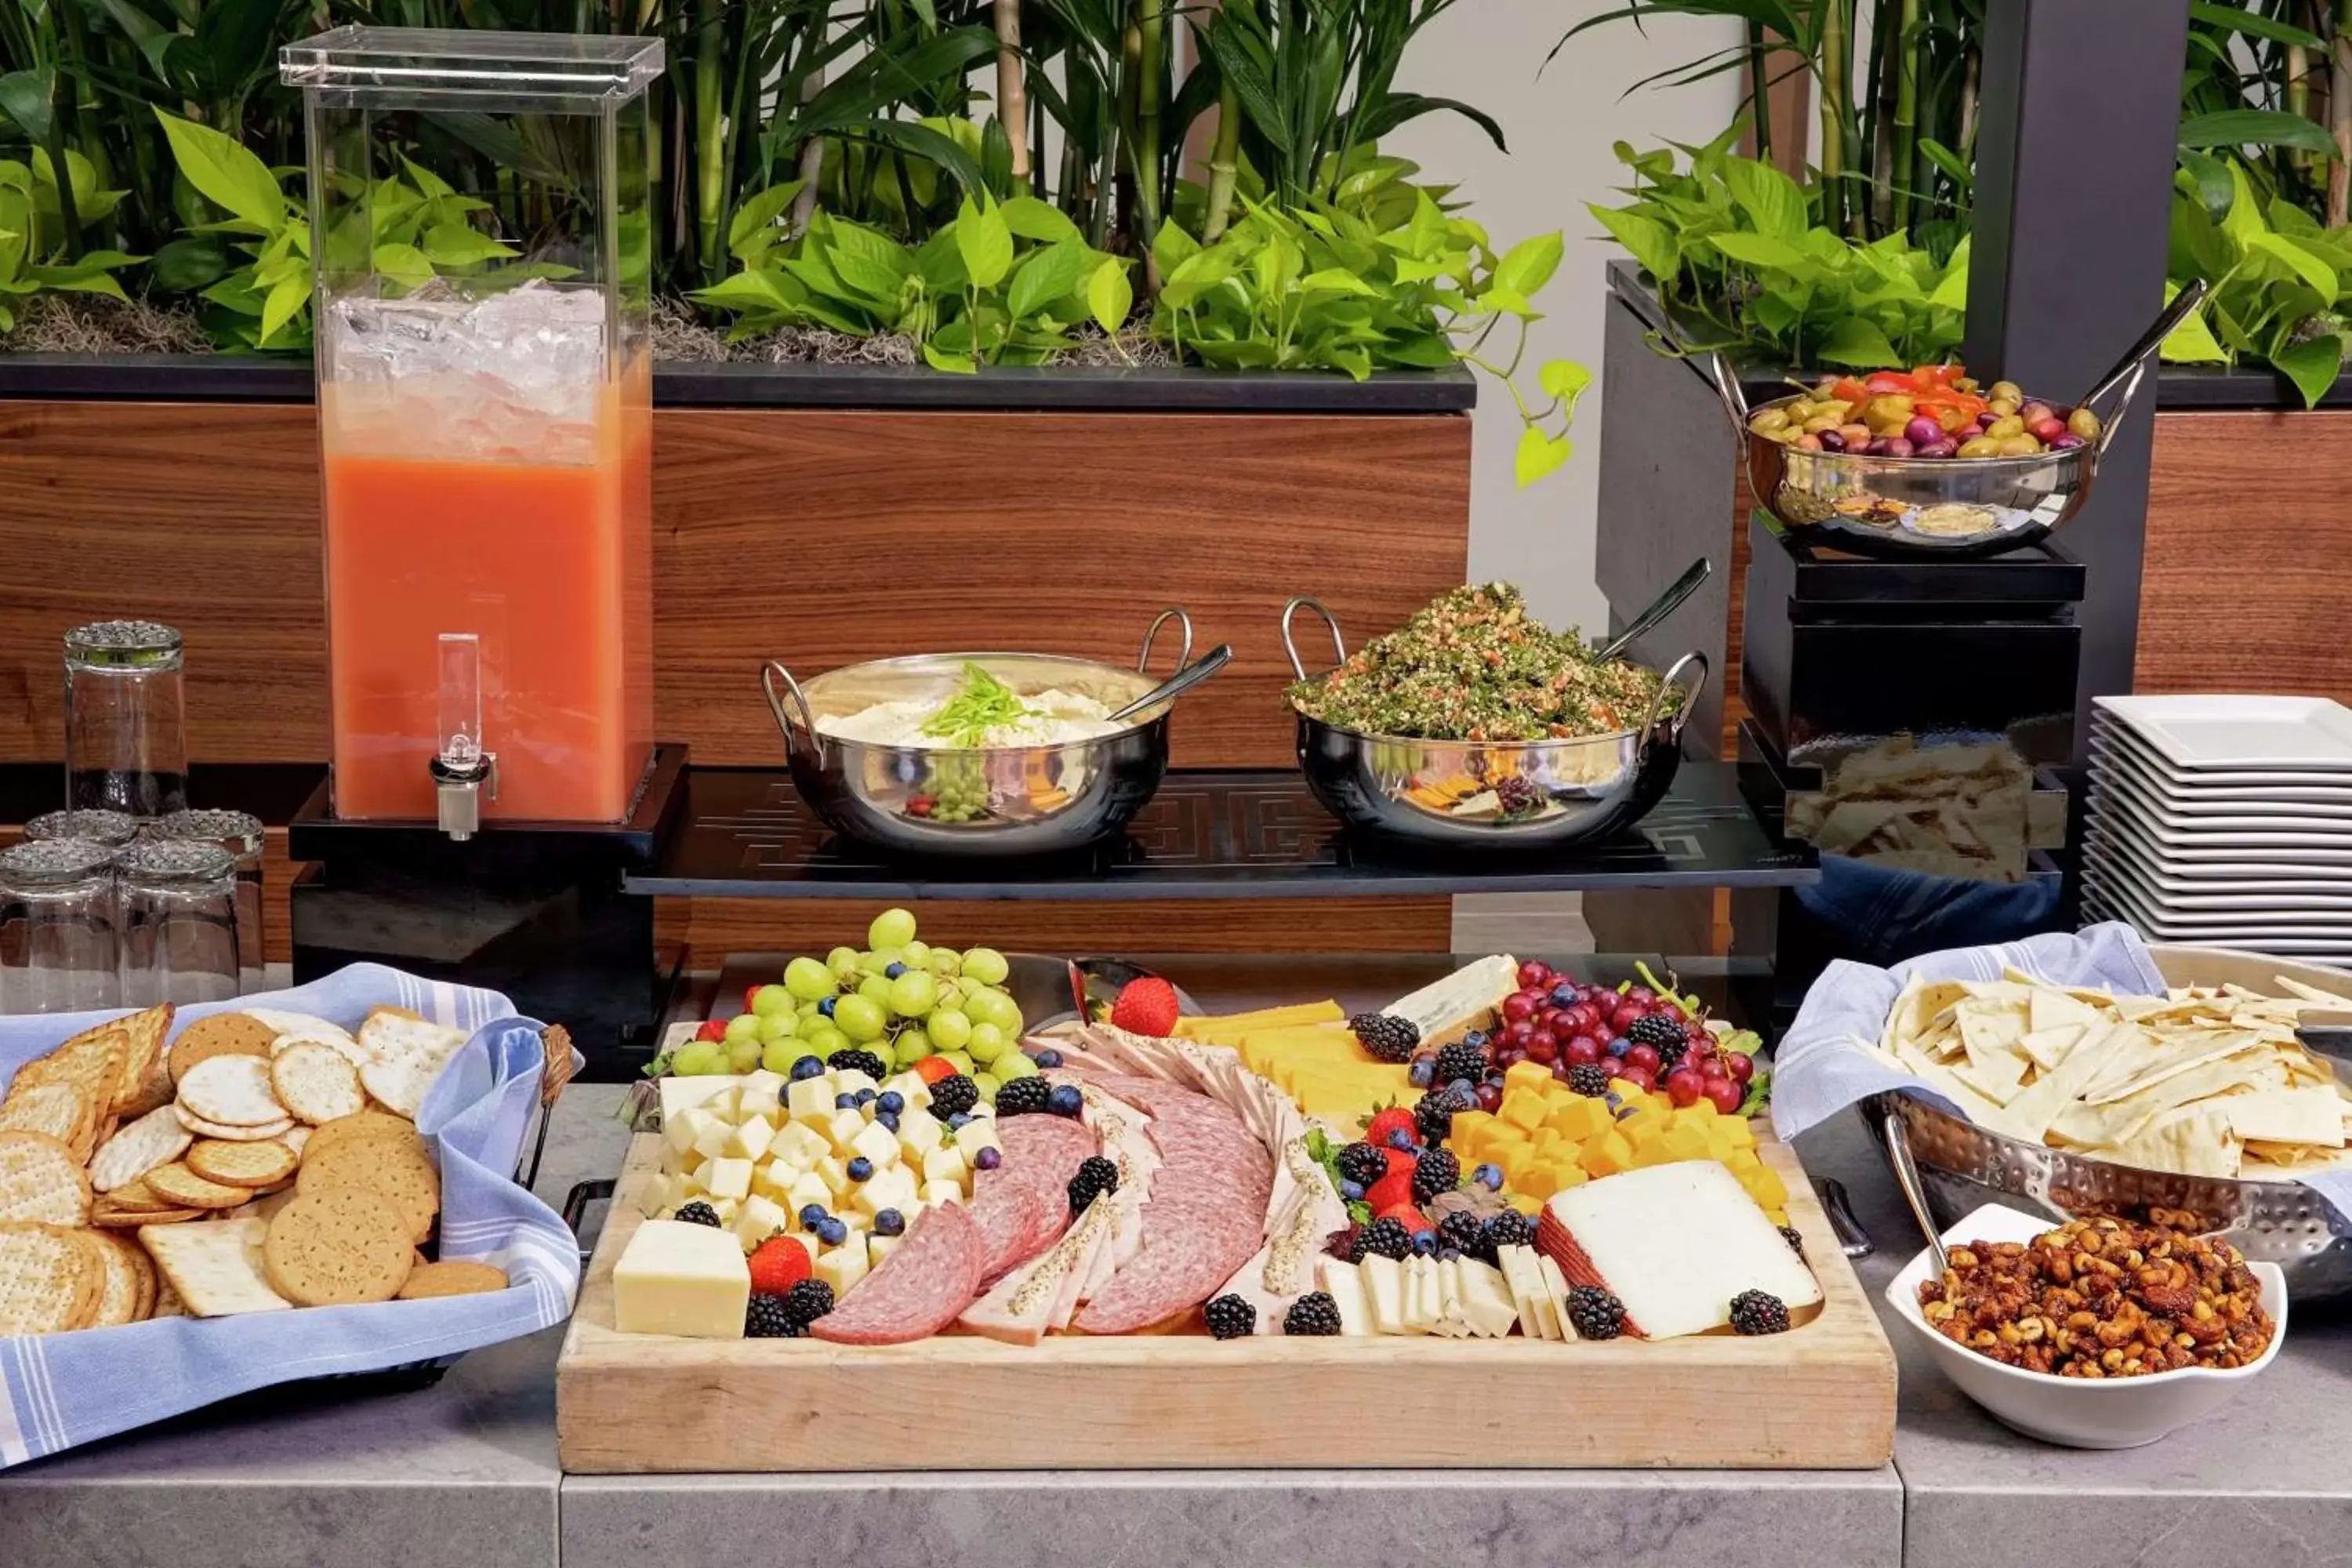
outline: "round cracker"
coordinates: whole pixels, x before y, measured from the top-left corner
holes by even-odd
[[[96,1252],[83,1244],[76,1231],[37,1223],[0,1221],[0,1337],[64,1331],[89,1326],[95,1320],[104,1289],[105,1269]]]
[[[293,1176],[299,1163],[292,1150],[277,1141],[238,1142],[205,1140],[195,1142],[184,1154],[186,1168],[204,1179],[225,1185],[250,1190],[274,1187]]]
[[[121,1128],[98,1150],[89,1165],[93,1190],[102,1194],[114,1193],[134,1184],[147,1172],[181,1156],[193,1140],[193,1135],[171,1105],[156,1109]]]
[[[174,1110],[183,1124],[196,1136],[232,1142],[256,1142],[283,1138],[299,1125],[289,1117],[255,1126],[241,1126],[210,1121],[194,1114],[183,1106],[174,1106]]]
[[[367,1094],[361,1082],[361,1071],[331,1046],[306,1040],[287,1048],[271,1058],[270,1076],[276,1099],[299,1121],[317,1125],[362,1112],[367,1104]]]
[[[453,1260],[415,1264],[397,1295],[403,1300],[491,1292],[506,1289],[510,1283],[505,1272],[492,1265],[473,1261]]]
[[[201,1219],[213,1211],[187,1208],[125,1210],[111,1209],[101,1200],[94,1209],[90,1221],[91,1226],[107,1229],[135,1229],[146,1226],[182,1223]]]
[[[44,1134],[26,1132],[0,1132],[0,1221],[37,1222],[75,1228],[87,1223],[93,1196],[89,1177],[67,1143]]]
[[[304,1195],[339,1186],[352,1186],[380,1194],[392,1202],[407,1225],[407,1241],[421,1244],[428,1235],[439,1205],[439,1178],[423,1142],[412,1133],[405,1136],[348,1136],[323,1149],[313,1148],[305,1153],[296,1184],[297,1193]]]
[[[369,1096],[391,1110],[413,1120],[439,1069],[404,1059],[372,1061],[360,1068],[360,1076]]]
[[[157,1197],[173,1202],[181,1207],[206,1210],[234,1208],[251,1199],[253,1194],[246,1188],[213,1181],[194,1172],[183,1162],[172,1162],[148,1173],[143,1180]]]
[[[219,1055],[248,1055],[267,1058],[277,1032],[259,1020],[243,1013],[232,1012],[213,1015],[192,1022],[169,1047],[165,1062],[175,1085],[193,1067]]]
[[[344,1138],[357,1134],[397,1136],[422,1142],[412,1122],[405,1119],[378,1109],[371,1108],[353,1115],[341,1118],[312,1129],[303,1150],[306,1156],[321,1151]]]
[[[142,1315],[142,1288],[139,1271],[131,1260],[134,1254],[143,1259],[143,1250],[110,1232],[95,1230],[75,1232],[77,1238],[100,1260],[103,1277],[101,1299],[94,1327],[121,1326],[140,1321]]]
[[[265,1056],[232,1054],[215,1057],[188,1068],[178,1081],[177,1101],[199,1119],[230,1126],[257,1126],[289,1119],[287,1110],[278,1099],[271,1082],[270,1059]]]
[[[414,1254],[404,1216],[387,1194],[351,1186],[332,1186],[299,1195],[270,1219],[263,1248],[265,1268],[273,1289],[299,1307],[378,1302],[392,1299],[406,1281],[413,1266]]]

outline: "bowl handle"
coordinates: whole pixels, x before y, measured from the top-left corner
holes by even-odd
[[[1190,663],[1193,641],[1193,626],[1188,613],[1181,606],[1171,606],[1162,609],[1150,625],[1142,641],[1136,668],[1139,673],[1149,674],[1152,651],[1158,632],[1171,617],[1178,623],[1182,639],[1176,668],[1180,669]]]
[[[2147,372],[2148,361],[2144,358],[2132,371],[2122,385],[2120,397],[2114,414],[2105,419],[2097,437],[2095,449],[2097,457],[2103,459],[2110,444],[2133,407],[2135,399]]]
[[[1336,654],[1335,666],[1345,662],[1348,657],[1341,633],[1332,614],[1318,601],[1309,596],[1295,596],[1286,604],[1281,624],[1284,645],[1296,678],[1302,680],[1308,678],[1294,639],[1293,620],[1300,607],[1310,608],[1324,621],[1330,633]]]
[[[1707,373],[1730,421],[1736,439],[1745,440],[1749,412],[1730,362],[1723,353],[1717,353],[1706,355]]]
[[[814,721],[813,712],[803,690],[786,667],[773,658],[764,661],[760,677],[762,691],[782,734],[788,755],[793,748],[793,723],[777,687],[780,679],[799,712],[799,721],[808,732],[822,757],[824,742]]]
[[[1710,664],[1703,652],[1693,650],[1681,658],[1665,671],[1649,713],[1645,717],[1640,731],[1646,742],[1662,729],[1660,714],[1667,691],[1675,688],[1685,668],[1696,662],[1698,673],[1685,689],[1683,700],[1673,716],[1663,721],[1663,737],[1669,742],[1678,742],[1685,724],[1708,678]]]

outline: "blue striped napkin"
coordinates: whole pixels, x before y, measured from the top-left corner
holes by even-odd
[[[439,1257],[484,1260],[505,1269],[512,1284],[503,1292],[200,1320],[174,1318],[121,1327],[0,1341],[0,1469],[276,1383],[380,1371],[447,1357],[554,1325],[568,1317],[581,1280],[576,1240],[559,1215],[511,1179],[540,1090],[544,1058],[540,1026],[494,992],[421,980],[384,966],[358,963],[305,987],[181,1009],[173,1027],[206,1015],[254,1005],[314,1014],[354,1030],[373,1006],[399,1005],[473,1033],[426,1093],[416,1124],[436,1149],[442,1185]],[[0,1089],[22,1065],[108,1014],[0,1017]]]

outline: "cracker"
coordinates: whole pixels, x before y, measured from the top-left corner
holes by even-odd
[[[205,1139],[192,1145],[184,1160],[189,1171],[208,1181],[249,1191],[276,1187],[295,1174],[299,1163],[294,1152],[278,1141],[230,1142]]]
[[[499,1291],[508,1289],[509,1282],[504,1271],[486,1263],[452,1260],[416,1264],[397,1294],[403,1300]]]
[[[343,1138],[356,1134],[387,1134],[422,1142],[410,1121],[381,1110],[371,1109],[322,1124],[311,1131],[302,1152],[307,1156],[319,1152]]]
[[[456,1054],[468,1037],[467,1031],[428,1022],[411,1010],[381,1006],[371,1013],[357,1033],[358,1041],[377,1059],[387,1063],[403,1062],[425,1069],[428,1076]]]
[[[118,1193],[133,1184],[149,1171],[180,1157],[194,1138],[173,1107],[164,1104],[118,1130],[97,1152],[89,1163],[92,1189],[102,1194]]]
[[[406,1059],[372,1061],[359,1070],[368,1094],[385,1108],[413,1121],[437,1070]]]
[[[167,1002],[115,1021],[127,1038],[126,1058],[118,1091],[108,1110],[118,1117],[137,1117],[172,1100],[173,1085],[166,1062],[166,1042],[175,1008]]]
[[[277,1098],[271,1081],[268,1058],[232,1054],[215,1057],[187,1068],[178,1080],[178,1102],[201,1120],[233,1126],[256,1126],[286,1120],[289,1112]]]
[[[72,1146],[80,1142],[92,1124],[91,1100],[79,1085],[68,1082],[35,1083],[0,1103],[0,1131],[26,1131],[42,1133]]]
[[[293,1186],[289,1184],[256,1199],[240,1211],[244,1215],[266,1220],[271,1218],[299,1194]]]
[[[366,1106],[367,1092],[362,1087],[360,1069],[331,1046],[304,1040],[275,1055],[270,1065],[270,1078],[277,1099],[295,1119],[314,1126],[361,1112]]]
[[[254,1126],[239,1126],[208,1121],[190,1111],[184,1106],[174,1106],[174,1110],[183,1124],[193,1133],[198,1136],[224,1141],[246,1141],[254,1142],[283,1138],[298,1125],[289,1117]]]
[[[103,1197],[94,1204],[89,1224],[94,1227],[111,1230],[184,1223],[202,1219],[215,1212],[193,1208],[139,1209],[128,1210],[115,1208]]]
[[[299,1156],[302,1153],[310,1140],[313,1128],[298,1123],[289,1129],[280,1140]]]
[[[83,1246],[74,1230],[30,1223],[0,1223],[0,1337],[64,1331],[89,1326],[96,1318],[104,1289],[104,1268],[95,1252]]]
[[[150,1320],[188,1316],[187,1311],[176,1291],[154,1267],[151,1258],[150,1268],[155,1279],[153,1303],[148,1315]]]
[[[192,1022],[171,1045],[165,1057],[169,1072],[175,1086],[196,1065],[221,1055],[245,1055],[267,1058],[278,1031],[247,1014],[232,1012],[213,1015]]]
[[[439,1205],[438,1177],[422,1141],[413,1137],[347,1137],[323,1150],[314,1148],[306,1153],[297,1181],[297,1193],[306,1195],[337,1186],[353,1186],[380,1194],[391,1201],[406,1224],[408,1242],[422,1243],[429,1234]]]
[[[92,1327],[121,1326],[140,1321],[143,1314],[142,1290],[138,1268],[131,1260],[135,1254],[143,1263],[144,1251],[126,1239],[105,1231],[87,1230],[74,1233],[80,1244],[100,1260],[103,1280],[100,1303]]]
[[[207,1209],[233,1208],[249,1200],[252,1194],[247,1188],[212,1181],[196,1173],[184,1163],[173,1162],[148,1173],[144,1180],[157,1196],[186,1208]]]
[[[91,1114],[102,1113],[110,1107],[120,1088],[130,1048],[130,1037],[110,1023],[76,1037],[19,1069],[10,1086],[8,1096],[10,1102],[41,1086],[64,1083],[76,1087],[92,1109]]]
[[[0,1132],[0,1221],[29,1221],[75,1227],[87,1224],[92,1201],[89,1179],[65,1142],[38,1132]]]
[[[247,1014],[275,1029],[277,1037],[271,1047],[273,1055],[298,1043],[311,1042],[328,1045],[357,1067],[373,1058],[371,1053],[346,1029],[320,1016],[278,1009],[249,1008]]]
[[[210,1317],[291,1309],[291,1303],[269,1287],[262,1255],[268,1223],[247,1219],[222,1224],[144,1227],[139,1237],[189,1316]]]
[[[272,1289],[300,1306],[321,1306],[374,1302],[392,1299],[405,1282],[413,1268],[414,1254],[404,1215],[386,1194],[349,1186],[335,1186],[299,1195],[268,1223],[263,1258]]]

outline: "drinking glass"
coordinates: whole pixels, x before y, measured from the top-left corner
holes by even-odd
[[[176,630],[150,621],[107,621],[75,627],[64,638],[66,716],[65,752],[68,807],[100,807],[148,818],[186,806],[186,753],[182,637]]]
[[[136,1007],[231,999],[238,994],[239,973],[236,927],[235,857],[216,844],[149,838],[135,843],[115,858],[121,909],[120,971],[121,1005]]]
[[[138,836],[139,820],[122,811],[91,808],[50,812],[32,818],[24,826],[24,837],[27,841],[72,840],[98,843],[116,851],[127,846]]]
[[[236,887],[235,932],[241,994],[264,989],[264,885],[263,880],[264,824],[256,815],[226,809],[194,809],[175,812],[156,821],[148,830],[152,838],[215,844],[230,854],[235,863]]]
[[[119,1003],[117,906],[112,864],[116,852],[106,845],[84,841],[52,839],[23,842],[0,852],[0,1015],[69,1012],[113,1006]]]

